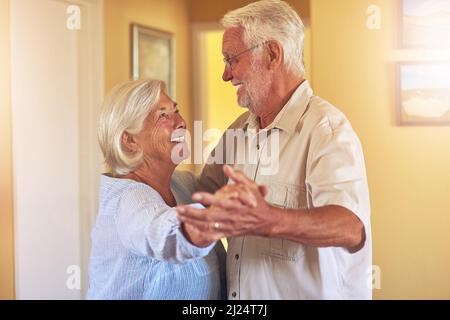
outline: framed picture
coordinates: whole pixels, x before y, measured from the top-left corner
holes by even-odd
[[[450,0],[399,0],[400,12],[399,20],[401,21],[400,30],[401,47],[408,48],[422,48],[426,49],[441,48],[450,48]]]
[[[422,62],[424,63],[400,63],[398,67],[398,86],[397,113],[398,123],[401,125],[450,125],[450,62],[436,63]]]
[[[175,47],[173,35],[170,33],[135,24],[131,24],[131,53],[132,79],[147,78],[162,80],[167,84],[167,93],[175,100],[175,70],[174,61]]]

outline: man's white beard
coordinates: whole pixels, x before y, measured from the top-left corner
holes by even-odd
[[[271,75],[268,71],[264,71],[260,64],[253,62],[251,66],[250,71],[254,76],[253,81],[246,81],[243,86],[244,91],[241,96],[238,96],[238,103],[241,107],[248,108],[250,112],[256,114],[257,110],[265,100],[269,97],[269,93],[271,80]]]

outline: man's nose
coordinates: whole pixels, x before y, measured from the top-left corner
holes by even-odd
[[[224,71],[222,77],[223,81],[228,82],[226,81],[230,81],[233,77],[232,78],[232,73],[230,69],[231,68],[226,65],[224,67]]]

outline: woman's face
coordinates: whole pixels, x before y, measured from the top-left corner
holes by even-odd
[[[136,140],[140,147],[144,153],[144,160],[149,159],[168,161],[176,165],[189,156],[187,146],[185,140],[185,133],[186,125],[184,120],[180,114],[176,103],[169,98],[164,92],[161,92],[159,102],[152,109],[144,121],[143,128],[140,133],[136,136]]]

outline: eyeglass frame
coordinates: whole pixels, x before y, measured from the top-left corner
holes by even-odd
[[[239,53],[227,58],[223,58],[223,62],[225,63],[225,67],[231,69],[229,70],[233,70],[232,63],[237,60],[238,57],[259,47],[265,44],[265,42],[263,42],[252,47],[244,50],[240,52]]]

